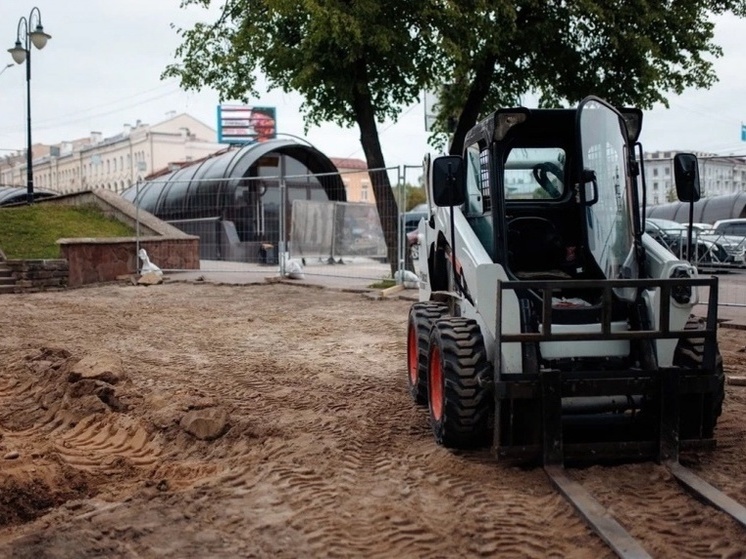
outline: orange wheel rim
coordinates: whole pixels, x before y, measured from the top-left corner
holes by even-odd
[[[440,352],[439,347],[433,347],[430,353],[429,366],[429,374],[428,387],[430,407],[433,418],[437,421],[441,420],[443,413],[443,377],[441,365]]]
[[[415,328],[410,323],[408,335],[408,371],[410,382],[414,386],[418,380],[418,356],[417,337]]]

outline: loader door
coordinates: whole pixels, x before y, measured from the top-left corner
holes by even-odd
[[[585,207],[587,245],[604,276],[609,279],[638,277],[638,269],[633,248],[634,232],[634,203],[632,197],[632,184],[628,170],[629,159],[626,128],[622,117],[615,109],[597,98],[587,98],[581,104],[578,111],[578,137],[580,141],[580,198]]]
[[[468,147],[465,152],[466,174],[466,202],[464,208],[464,212],[471,227],[491,258],[495,259],[492,207],[490,195],[489,172],[489,152],[485,149],[480,149],[478,143]]]

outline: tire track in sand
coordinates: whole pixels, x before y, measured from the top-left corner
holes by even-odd
[[[572,477],[578,479],[619,522],[655,557],[702,558],[743,557],[744,532],[742,528],[730,517],[696,500],[682,489],[665,467],[647,463],[640,464],[614,465],[613,470],[599,466],[572,472]]]
[[[604,557],[608,551],[599,543],[580,553],[572,545],[564,548],[540,535],[548,522],[558,524],[571,542],[573,532],[580,538],[589,538],[589,531],[554,491],[540,473],[538,487],[501,503],[502,494],[513,495],[515,485],[526,483],[511,470],[509,480],[500,480],[501,468],[491,458],[480,455],[457,455],[435,446],[422,413],[409,402],[402,379],[360,376],[347,384],[309,387],[316,397],[313,405],[301,395],[294,397],[280,391],[263,399],[259,407],[268,414],[275,405],[299,406],[303,432],[287,427],[280,438],[267,439],[252,458],[255,465],[271,457],[273,467],[237,469],[221,481],[252,502],[273,502],[275,514],[267,517],[288,526],[303,553],[312,556],[363,556],[367,557],[461,555],[545,557],[554,553],[590,558]],[[450,534],[469,535],[469,548],[454,546]],[[273,380],[265,379],[248,383],[254,388],[276,387]],[[306,421],[304,411],[309,409],[317,420]],[[233,518],[234,525],[243,526],[247,519]],[[269,528],[280,529],[270,520],[264,519]],[[264,371],[271,375],[272,368],[264,361]]]
[[[125,415],[112,415],[102,416],[96,415],[90,416],[65,432],[61,433],[55,444],[55,448],[65,461],[79,469],[108,472],[114,469],[120,469],[122,462],[140,468],[151,466],[158,461],[160,453],[159,446],[139,422]]]
[[[112,473],[129,467],[146,468],[157,462],[160,451],[159,444],[139,420],[125,413],[112,412],[100,397],[69,381],[66,372],[68,364],[73,359],[68,351],[45,348],[27,357],[26,361],[14,363],[15,380],[0,385],[0,407],[7,411],[3,416],[3,424],[16,438],[31,441],[37,452],[45,454],[52,452],[73,468],[90,472]],[[28,453],[36,452],[31,448]]]

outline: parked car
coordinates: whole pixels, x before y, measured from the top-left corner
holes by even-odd
[[[402,215],[402,224],[406,238],[406,243],[407,247],[405,261],[406,269],[413,270],[412,260],[417,258],[419,249],[418,242],[418,229],[420,221],[428,216],[428,208],[427,204],[419,204],[407,212]]]
[[[712,227],[714,232],[720,234],[733,236],[742,238],[746,237],[746,219],[723,219],[715,222]]]
[[[746,219],[726,219],[717,221],[712,226],[709,235],[725,247],[728,252],[733,255],[737,262],[741,262],[741,266],[746,266]]]
[[[708,234],[713,232],[713,227],[711,224],[694,222],[692,225],[692,229],[693,233],[700,234]]]
[[[696,248],[694,263],[703,266],[715,266],[728,267],[744,265],[744,244],[742,238],[735,238],[708,231],[702,224],[692,225],[692,242]],[[645,221],[645,231],[679,258],[688,260],[688,226],[674,221],[648,217]]]
[[[428,215],[428,208],[427,204],[420,204],[403,214],[403,221],[405,233],[409,233],[416,230],[418,227],[420,220]]]
[[[428,208],[427,204],[419,204],[407,212],[402,215],[402,222],[408,245],[412,245],[416,240],[416,234],[420,221],[424,218],[428,216]]]

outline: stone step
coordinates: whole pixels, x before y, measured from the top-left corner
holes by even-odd
[[[0,294],[5,293],[14,293],[16,288],[15,285],[16,281],[13,275],[12,270],[0,264]]]

